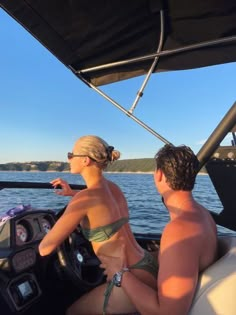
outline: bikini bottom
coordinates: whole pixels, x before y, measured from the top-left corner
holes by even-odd
[[[130,266],[129,269],[140,269],[145,270],[150,273],[156,278],[157,278],[158,269],[158,265],[157,260],[151,253],[145,250],[144,253],[144,257],[139,261],[135,264]],[[106,310],[111,293],[114,286],[114,282],[111,280],[112,281],[108,282],[104,295],[103,314],[104,315],[106,314]]]

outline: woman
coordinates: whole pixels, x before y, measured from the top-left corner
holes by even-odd
[[[143,250],[136,241],[133,235],[128,221],[129,215],[127,202],[122,192],[118,186],[104,177],[102,172],[107,166],[111,162],[116,160],[120,157],[120,153],[100,138],[96,136],[83,136],[76,142],[72,153],[68,153],[68,158],[70,163],[71,173],[80,174],[86,183],[87,189],[77,192],[72,191],[67,183],[63,180],[59,178],[52,181],[54,188],[61,184],[62,192],[58,194],[73,196],[64,213],[56,223],[50,232],[44,237],[39,246],[39,251],[42,256],[50,254],[58,246],[74,231],[76,227],[80,224],[84,234],[91,242],[96,255],[106,255],[114,258],[120,256],[120,246],[121,240],[125,243],[127,256],[127,262],[130,271],[139,279],[147,285],[155,289],[156,287],[157,264],[153,256]],[[82,314],[101,314],[106,312],[110,314],[125,313],[134,312],[136,309],[122,288],[118,287],[119,283],[110,282],[99,286],[84,295],[74,303],[67,311],[67,315]],[[106,291],[106,299],[103,298]]]

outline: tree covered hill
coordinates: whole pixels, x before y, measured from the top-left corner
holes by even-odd
[[[107,167],[106,171],[113,172],[153,172],[155,168],[155,162],[153,158],[144,158],[142,159],[138,159],[120,160],[116,161]]]
[[[69,165],[67,162],[51,161],[45,161],[41,162],[33,161],[35,162],[18,163],[10,163],[0,164],[0,171],[46,171],[65,172],[69,172]],[[153,158],[144,158],[140,159],[134,159],[120,160],[116,161],[107,167],[106,172],[153,172],[155,168],[155,163]],[[206,173],[205,167],[201,171]]]
[[[20,162],[14,163],[10,163],[0,164],[0,171],[60,171],[69,171],[69,164],[65,162],[49,161],[39,162],[33,161],[35,162],[31,162],[21,163]]]
[[[67,162],[51,161],[45,161],[41,162],[37,161],[31,161],[33,162],[19,163],[10,163],[0,164],[0,171],[55,171],[60,172],[65,171],[69,171],[69,165]],[[143,159],[138,159],[120,160],[116,161],[107,167],[106,172],[152,172],[154,169],[154,158],[145,158]]]

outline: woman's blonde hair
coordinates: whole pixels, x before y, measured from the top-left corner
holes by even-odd
[[[101,138],[97,136],[91,135],[86,135],[88,136],[83,136],[79,138],[76,144],[79,146],[79,153],[82,154],[88,155],[91,159],[96,161],[103,169],[107,167],[108,164],[120,158],[120,152],[116,150],[115,151],[113,146],[108,145],[108,143]]]

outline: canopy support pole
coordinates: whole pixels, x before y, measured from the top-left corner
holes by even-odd
[[[146,76],[140,89],[137,94],[136,98],[133,103],[129,111],[129,113],[131,113],[132,114],[137,105],[138,102],[143,95],[143,92],[154,70],[158,62],[160,57],[158,56],[156,57],[155,57],[153,62]],[[164,38],[164,13],[162,9],[160,12],[160,36],[159,43],[158,47],[157,52],[158,53],[162,50]]]
[[[140,57],[128,59],[110,63],[83,69],[79,70],[76,70],[72,67],[70,67],[75,74],[78,75],[82,75],[89,72],[101,70],[115,67],[133,63],[140,62],[148,60],[153,59],[156,57],[168,56],[184,52],[187,52],[192,50],[196,50],[200,48],[204,48],[211,47],[221,44],[229,44],[232,42],[236,42],[236,36],[230,36],[228,37],[215,40],[206,41],[196,44],[189,45],[174,49],[170,50],[165,50],[155,53],[147,55]]]
[[[220,143],[228,133],[232,130],[235,125],[236,121],[236,101],[215,129],[200,150],[197,155],[198,159],[199,159],[200,165],[199,169],[201,169],[204,164],[208,161],[212,154],[213,154],[220,144]]]
[[[139,100],[142,96],[145,88],[150,78],[150,77],[154,70],[160,57],[158,54],[160,53],[163,45],[164,37],[164,13],[162,9],[160,12],[160,37],[157,51],[157,55],[154,55],[154,60],[148,72],[140,89],[137,94],[137,96],[132,105],[130,109],[131,110],[127,110],[119,104],[109,96],[90,82],[86,80],[84,76],[83,77],[83,73],[88,71],[89,73],[89,69],[85,70],[76,71],[71,67],[70,67],[73,72],[80,77],[81,80],[108,101],[115,106],[133,120],[160,140],[166,144],[171,144],[170,142],[151,128],[142,121],[132,114]],[[117,63],[113,63],[114,66]],[[98,67],[93,67],[95,68],[99,68],[100,66]]]
[[[118,103],[101,90],[92,84],[90,82],[86,81],[87,85],[88,85],[99,94],[115,106],[133,120],[160,140],[166,144],[171,144],[171,143],[143,122],[135,116],[132,114]]]

